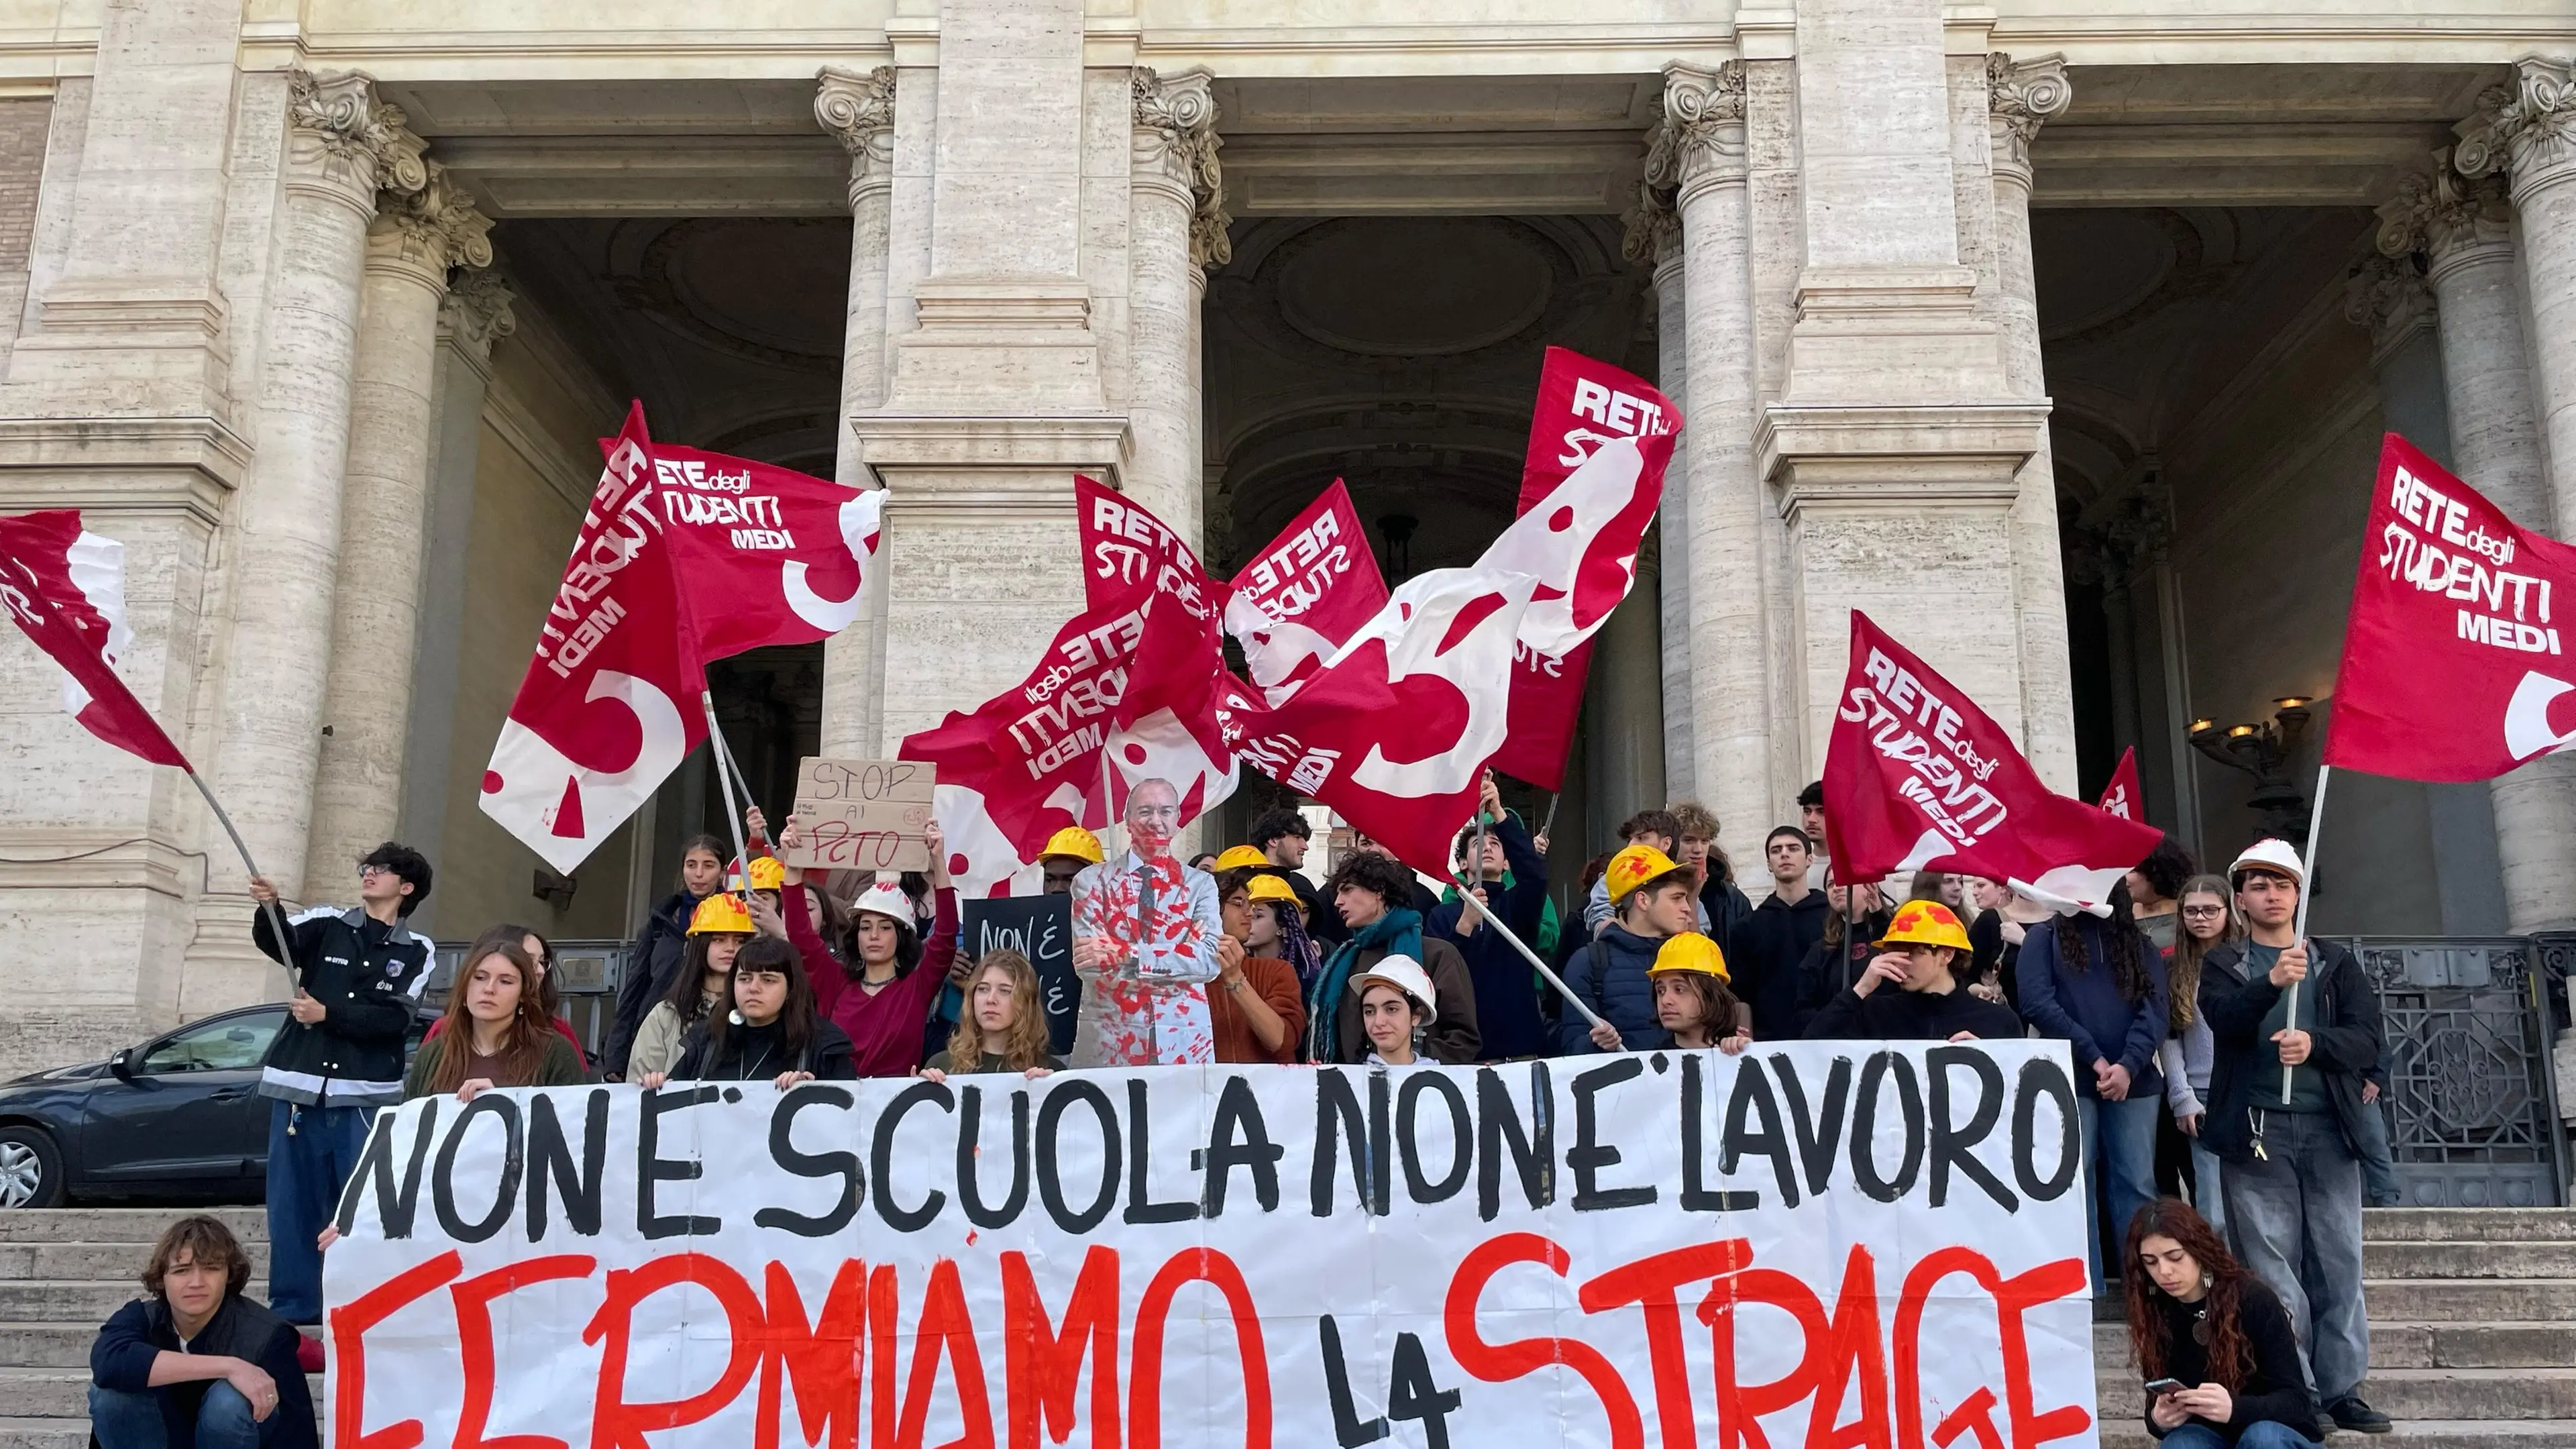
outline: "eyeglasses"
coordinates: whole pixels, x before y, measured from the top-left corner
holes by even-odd
[[[2207,906],[2186,906],[2181,908],[2181,915],[2198,919],[2204,919],[2220,917],[2226,914],[2226,907],[2217,905]]]
[[[357,871],[359,878],[363,880],[378,874],[394,874],[392,867],[373,863],[366,863],[359,866]]]

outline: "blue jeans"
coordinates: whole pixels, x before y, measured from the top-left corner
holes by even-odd
[[[168,1388],[137,1393],[102,1388],[93,1384],[87,1393],[92,1432],[102,1449],[166,1449],[169,1441],[163,1408]],[[251,1405],[227,1381],[208,1384],[197,1414],[193,1437],[197,1449],[259,1449],[273,1440],[278,1419],[274,1411],[265,1422],[254,1419]]]
[[[2259,1420],[2245,1425],[2235,1443],[2237,1449],[2317,1449],[2316,1443],[2290,1427],[2275,1421]],[[2169,1432],[2160,1440],[2165,1449],[2228,1449],[2229,1440],[2219,1431],[2199,1422],[2189,1422]]]
[[[2132,1217],[2155,1196],[2154,1167],[2156,1137],[2161,1103],[2156,1096],[2133,1097],[2122,1102],[2106,1102],[2092,1096],[2078,1096],[2078,1115],[2088,1171],[2085,1186],[2093,1291],[2097,1295],[2116,1291],[2104,1261],[2098,1199],[2092,1185],[2097,1175],[2105,1181],[2117,1239],[2124,1237]]]
[[[2226,1214],[2222,1181],[2223,1164],[2221,1159],[2194,1137],[2190,1147],[2194,1176],[2194,1206],[2223,1241],[2227,1240]]]
[[[2266,1150],[2261,1158],[2226,1164],[2224,1183],[2232,1234],[2242,1264],[2274,1291],[2290,1314],[2309,1388],[2322,1405],[2354,1393],[2368,1369],[2368,1328],[2363,1291],[2362,1171],[2333,1113],[2297,1113],[2254,1109],[2257,1137]]]
[[[2366,1203],[2374,1208],[2402,1205],[2404,1195],[2395,1170],[2386,1113],[2387,1103],[2384,1095],[2380,1100],[2366,1105],[2362,1113],[2361,1161],[2364,1177]]]
[[[343,1185],[354,1170],[375,1111],[372,1107],[300,1105],[273,1098],[266,1175],[266,1201],[271,1252],[270,1301],[272,1310],[289,1324],[317,1325],[322,1319],[321,1253],[315,1242],[322,1228],[333,1219]]]

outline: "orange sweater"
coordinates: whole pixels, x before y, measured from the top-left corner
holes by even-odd
[[[1267,1064],[1295,1064],[1306,1026],[1306,1014],[1293,966],[1281,959],[1252,957],[1244,961],[1245,992],[1258,994],[1287,1027],[1280,1047],[1275,1051],[1265,1050],[1222,978],[1207,983],[1217,1063]]]

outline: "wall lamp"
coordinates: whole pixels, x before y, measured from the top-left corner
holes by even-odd
[[[2208,717],[2191,721],[2188,741],[2204,756],[2225,767],[2242,772],[2255,783],[2246,803],[2264,817],[2267,832],[2304,847],[2307,824],[2307,800],[2295,783],[2305,734],[2312,720],[2311,697],[2287,696],[2274,699],[2275,715],[2268,721],[2238,723],[2224,727]]]

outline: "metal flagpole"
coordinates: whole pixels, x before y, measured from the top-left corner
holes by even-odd
[[[2314,869],[2331,766],[2320,764],[2302,867],[2303,878],[2299,884],[2300,893],[2294,927],[2294,944],[2305,946],[2308,912],[2313,897]],[[2300,983],[2295,982],[2287,989],[2288,1009],[2285,1018],[2289,1029],[2295,1030]],[[2284,1063],[2282,1081],[2282,1101],[2285,1106],[2291,1101],[2293,1067]]]
[[[1551,969],[1492,912],[1483,908],[1468,890],[1463,877],[1452,877],[1460,887],[1467,909],[1474,909],[1485,924],[1493,929],[1537,970],[1540,975],[1594,1026],[1608,1026],[1607,1022],[1576,996],[1558,975]]]
[[[744,840],[741,810],[735,801],[729,751],[724,742],[710,690],[701,690],[702,705],[709,730],[709,738],[726,802],[727,819],[738,860],[742,865],[744,891],[748,895],[749,879],[749,858]]]
[[[210,789],[194,770],[183,768],[183,772],[196,787],[239,853],[250,876],[256,877],[261,875],[234,823]],[[263,903],[277,938],[282,962],[292,977],[294,970],[292,945],[285,917],[274,899]]]

